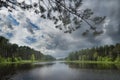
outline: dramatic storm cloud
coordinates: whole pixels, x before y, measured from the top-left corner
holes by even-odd
[[[55,57],[59,58],[67,56],[69,52],[79,50],[84,48],[88,48],[98,46],[104,45],[109,44],[107,45],[118,43],[120,42],[120,4],[119,6],[120,0],[83,0],[83,8],[91,8],[97,16],[106,16],[106,20],[105,20],[104,24],[100,25],[99,28],[100,30],[101,28],[104,32],[104,33],[98,36],[94,36],[90,34],[87,34],[89,35],[85,37],[81,35],[84,29],[85,31],[86,29],[88,27],[83,25],[80,29],[76,31],[71,34],[66,34],[60,31],[55,28],[53,22],[48,20],[42,19],[38,16],[40,15],[35,15],[35,13],[26,11],[15,11],[12,13],[8,13],[6,9],[4,9],[0,10],[0,35],[7,37],[10,41],[11,43],[15,43],[19,45],[25,45],[33,48],[40,51],[45,54],[49,54],[54,56]],[[31,3],[32,0],[26,0],[26,3]],[[19,0],[21,1],[23,0]]]

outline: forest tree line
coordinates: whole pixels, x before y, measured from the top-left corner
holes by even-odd
[[[55,60],[55,58],[49,55],[44,55],[39,51],[37,51],[29,47],[25,46],[18,46],[17,44],[13,44],[9,43],[9,40],[2,36],[0,36],[0,62],[15,62],[23,60],[33,60],[31,61],[38,60]]]
[[[65,58],[68,60],[73,61],[77,60],[84,61],[111,61],[120,62],[120,43],[118,43],[114,45],[108,45],[97,47],[85,49],[80,50],[75,52],[71,52],[68,56],[68,57]]]

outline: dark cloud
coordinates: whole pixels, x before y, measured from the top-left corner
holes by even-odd
[[[50,35],[48,36],[52,38],[52,41],[48,44],[47,44],[46,48],[51,50],[52,48],[52,50],[56,49],[63,50],[68,50],[69,48],[68,44],[69,46],[69,41],[64,38],[65,37],[59,34],[54,34],[53,33],[54,37]]]

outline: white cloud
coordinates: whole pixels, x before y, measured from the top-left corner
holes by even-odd
[[[110,23],[110,19],[106,19],[103,25],[103,30],[105,34],[106,32],[106,28],[109,24]]]

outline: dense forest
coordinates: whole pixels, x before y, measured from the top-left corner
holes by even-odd
[[[44,55],[39,51],[37,51],[29,47],[25,46],[18,46],[17,44],[13,44],[9,43],[9,40],[1,36],[0,37],[0,62],[15,62],[23,60],[30,60],[34,61],[35,60],[55,60],[55,58],[49,55]]]
[[[68,60],[75,61],[73,60],[87,61],[111,61],[120,62],[120,43],[115,44],[117,45],[108,45],[97,47],[87,49],[83,49],[75,52],[71,52],[66,59]]]

